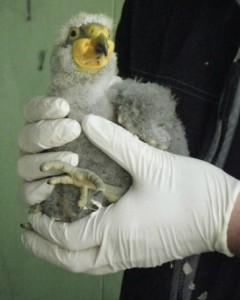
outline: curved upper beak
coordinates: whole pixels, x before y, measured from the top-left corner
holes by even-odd
[[[100,34],[100,35],[95,38],[94,38],[92,42],[95,47],[96,53],[100,55],[100,56],[103,55],[107,56],[108,54],[108,43],[107,39],[104,34]]]

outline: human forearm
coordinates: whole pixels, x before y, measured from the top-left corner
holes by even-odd
[[[238,195],[238,198],[235,204],[230,218],[227,235],[229,237],[227,238],[228,246],[229,248],[232,253],[239,256],[240,254],[240,195]]]

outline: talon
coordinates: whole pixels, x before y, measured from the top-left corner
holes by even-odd
[[[103,207],[102,203],[93,199],[90,200],[93,204],[94,205],[99,209]]]
[[[20,226],[22,228],[29,231],[33,231],[33,229],[30,223],[21,223]]]
[[[122,114],[119,114],[117,120],[119,124],[122,124],[123,122]]]
[[[147,140],[147,143],[151,146],[156,147],[157,144],[155,140],[151,139]]]
[[[39,168],[41,172],[45,172],[49,170],[47,167],[47,163],[45,162],[43,163],[41,163]]]

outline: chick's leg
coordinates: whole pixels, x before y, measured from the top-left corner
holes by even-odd
[[[59,161],[52,161],[41,164],[40,169],[44,172],[51,170],[54,170],[66,173],[66,175],[60,176],[51,177],[47,183],[55,185],[60,184],[71,184],[77,186],[80,190],[80,198],[78,202],[78,206],[82,208],[86,206],[88,199],[88,190],[94,190],[98,192],[101,191],[103,192],[105,188],[102,180],[94,173],[86,169],[81,169],[77,167],[74,167],[66,163]]]

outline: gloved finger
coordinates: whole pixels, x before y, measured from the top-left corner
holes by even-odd
[[[54,97],[38,96],[28,102],[24,107],[23,113],[24,115],[25,120],[30,123],[42,120],[53,119],[63,118],[67,116],[70,110],[70,108],[68,102],[64,99],[58,97]]]
[[[77,121],[70,119],[58,119],[54,120],[48,120],[40,121],[36,123],[32,124],[27,124],[18,135],[18,144],[21,150],[30,153],[36,153],[46,149],[49,149],[63,145],[76,139],[81,133],[81,129],[80,125]]]
[[[95,274],[97,271],[98,264],[100,265],[99,267],[103,268],[106,264],[98,262],[97,258],[99,254],[99,247],[92,248],[81,251],[70,251],[60,247],[52,243],[47,241],[34,232],[32,231],[26,231],[22,236],[22,240],[23,244],[28,250],[32,252],[37,256],[57,266],[65,269],[72,272],[79,273],[86,273]]]
[[[135,175],[136,179],[138,175],[144,178],[148,178],[149,169],[153,164],[154,170],[159,162],[152,158],[157,156],[155,151],[161,151],[154,148],[139,140],[137,136],[135,136],[120,126],[110,121],[95,115],[87,115],[84,119],[82,123],[82,127],[84,131],[93,144],[100,148],[104,152],[130,173]]]
[[[44,214],[38,213],[29,214],[29,220],[34,230],[41,236],[48,241],[68,250],[77,251],[99,246],[101,242],[98,236],[98,232],[100,225],[96,220],[96,214],[102,214],[105,209],[101,209],[101,211],[96,212],[77,221],[71,223],[67,223],[57,222],[53,220]]]
[[[19,158],[17,164],[17,171],[20,177],[27,181],[31,181],[40,179],[58,174],[60,174],[59,172],[52,170],[46,172],[42,172],[40,169],[40,165],[44,162],[55,160],[59,160],[70,164],[73,166],[77,166],[78,164],[78,155],[75,153],[70,152],[66,151],[61,151],[63,152],[50,152],[35,154],[31,154],[25,155]]]
[[[40,203],[45,200],[47,199],[47,198],[52,192],[55,187],[56,186],[47,183],[49,179],[40,179],[42,180],[38,180],[31,182],[25,182],[20,188],[18,192],[18,201],[23,205],[27,207]]]

